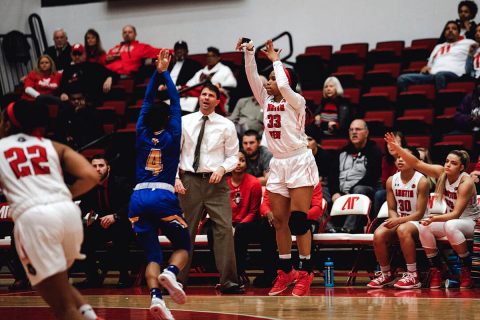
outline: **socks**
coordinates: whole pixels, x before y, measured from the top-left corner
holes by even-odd
[[[83,304],[79,309],[79,311],[86,320],[96,320],[97,318],[97,316],[91,305],[87,304]]]
[[[467,252],[459,256],[461,260],[462,266],[465,267],[471,268],[472,266],[472,258],[469,252],[467,250]]]
[[[286,273],[289,273],[292,269],[292,267],[291,254],[287,254],[283,255],[279,255],[278,268]]]
[[[178,276],[178,274],[180,271],[178,267],[174,265],[170,265],[165,269],[171,272],[176,276]]]
[[[385,265],[387,266],[380,266],[380,268],[381,272],[385,274],[385,273],[390,272],[391,266],[389,265]]]
[[[429,261],[431,267],[441,269],[442,265],[442,260],[440,256],[438,250],[436,253],[432,254],[428,254],[427,257]]]
[[[408,264],[407,262],[406,267],[407,265],[407,271],[413,273],[411,272],[415,272],[417,271],[417,267],[416,263]]]
[[[157,298],[162,299],[162,296],[160,288],[154,288],[150,289],[150,292],[151,298]]]

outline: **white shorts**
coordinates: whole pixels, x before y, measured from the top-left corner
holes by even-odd
[[[409,223],[413,225],[418,229],[416,230],[420,230],[420,225],[419,221],[408,221],[404,223]],[[384,222],[380,225],[382,226],[387,222]]]
[[[14,233],[16,244],[16,248],[23,266],[32,285],[35,285],[47,278],[51,276],[67,270],[73,263],[75,259],[81,259],[85,257],[80,252],[81,245],[83,240],[83,229],[80,208],[71,201],[66,201],[45,205],[41,205],[30,208],[18,217],[15,222]]]
[[[266,189],[271,192],[276,193],[288,198],[290,197],[288,189],[310,186],[315,187],[319,182],[319,174],[315,159],[310,149],[307,149],[305,153],[282,159],[276,158],[272,158],[270,164],[269,176],[267,182]]]

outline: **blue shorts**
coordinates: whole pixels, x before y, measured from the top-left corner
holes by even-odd
[[[181,209],[179,205],[178,199],[175,194],[167,190],[159,189],[143,189],[139,190],[135,190],[131,197],[129,208],[129,218],[133,225],[134,232],[140,232],[155,231],[160,227],[162,220],[164,221],[173,219],[177,216],[183,219]]]

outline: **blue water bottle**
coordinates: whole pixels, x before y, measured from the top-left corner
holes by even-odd
[[[330,257],[329,259],[328,257],[327,261],[325,261],[324,266],[324,273],[325,283],[325,287],[334,287],[334,264]]]

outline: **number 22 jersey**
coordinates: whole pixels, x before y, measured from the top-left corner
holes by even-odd
[[[0,139],[0,184],[4,194],[9,202],[12,212],[12,216],[14,220],[22,213],[29,208],[38,205],[55,202],[71,200],[71,194],[64,182],[59,156],[54,148],[52,142],[48,139],[35,137],[20,133]]]

